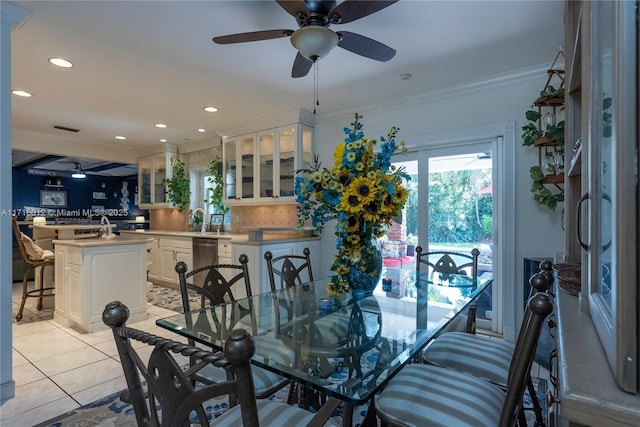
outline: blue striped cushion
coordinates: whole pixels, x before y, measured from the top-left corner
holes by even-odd
[[[461,332],[451,332],[443,334],[434,340],[430,346],[423,353],[424,360],[428,363],[451,368],[468,373],[492,382],[506,388],[509,368],[514,349],[514,345],[501,340],[478,335]]]
[[[261,400],[257,402],[259,423],[263,426],[304,426],[308,424],[313,416],[313,414],[301,408],[282,403],[265,400]],[[214,420],[210,425],[217,427],[237,427],[242,425],[240,406],[236,405]]]
[[[376,409],[380,417],[385,421],[404,426],[436,426],[459,427],[465,426],[482,427],[498,427],[500,414],[506,394],[498,387],[478,378],[450,369],[429,365],[410,364],[406,366],[394,377],[376,399]]]

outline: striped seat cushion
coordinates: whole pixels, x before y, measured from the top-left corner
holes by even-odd
[[[506,387],[509,368],[514,349],[514,345],[501,340],[478,335],[461,332],[452,332],[443,334],[437,338],[433,342],[423,353],[424,360],[428,363],[451,368],[488,380],[502,387]]]
[[[266,370],[252,365],[252,373],[255,393],[257,397],[267,397],[275,391],[289,383],[288,379]],[[208,364],[198,371],[198,374],[203,377],[212,382],[222,382],[227,380],[226,374],[225,370]]]
[[[460,427],[464,426],[483,427],[498,427],[500,414],[505,398],[504,392],[495,385],[475,377],[451,369],[430,365],[411,364],[404,367],[389,383],[376,399],[375,405],[379,417],[384,421],[403,426],[437,426]]]
[[[314,414],[298,407],[268,400],[261,400],[257,402],[258,418],[261,426],[304,426],[309,423]],[[235,427],[242,426],[241,411],[238,404],[214,420],[210,425],[217,427]]]

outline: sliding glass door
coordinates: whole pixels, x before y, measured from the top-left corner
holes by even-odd
[[[494,191],[492,141],[478,141],[480,142],[435,149],[426,149],[398,156],[395,165],[405,167],[412,179],[407,185],[411,191],[406,207],[402,227],[402,236],[407,242],[410,254],[412,246],[422,245],[423,251],[443,250],[470,253],[473,248],[480,249],[479,266],[479,274],[492,274],[493,266],[493,241],[494,231],[493,212],[494,208],[493,191]],[[495,330],[492,291],[481,297],[478,307],[478,327]],[[398,231],[392,226],[390,239],[398,238]]]

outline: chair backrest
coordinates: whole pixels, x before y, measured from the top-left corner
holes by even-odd
[[[552,297],[548,293],[537,292],[529,299],[510,365],[508,379],[506,396],[500,417],[499,427],[510,427],[516,424],[517,417],[522,408],[522,399],[527,383],[541,332],[545,318],[553,311]],[[541,275],[542,280],[546,281],[545,277]]]
[[[214,305],[237,300],[234,296],[233,289],[234,285],[244,283],[246,293],[247,297],[252,295],[250,281],[247,264],[248,264],[248,259],[247,255],[243,254],[239,256],[239,264],[215,264],[206,266],[187,272],[188,267],[185,263],[181,261],[177,263],[175,269],[178,274],[184,312],[193,310],[190,303],[189,296],[189,290],[197,293],[200,297],[200,308],[204,308],[207,305]],[[193,283],[194,276],[197,276],[201,285]]]
[[[264,257],[267,263],[268,275],[272,292],[278,290],[278,284],[280,289],[313,281],[313,277],[310,256],[310,250],[307,248],[303,248],[303,255],[296,255],[290,254],[274,257],[270,251],[265,252]]]
[[[470,254],[458,252],[446,251],[438,251],[422,252],[422,246],[417,246],[415,250],[416,256],[416,270],[419,270],[423,264],[429,267],[435,272],[447,275],[450,274],[464,274],[473,277],[477,277],[478,271],[478,257],[480,252],[478,248],[473,248]]]
[[[12,224],[14,235],[16,240],[22,257],[25,262],[30,263],[30,258],[26,252],[21,236],[21,232],[19,226],[17,222],[17,217],[14,213],[12,216]]]
[[[189,345],[160,337],[125,326],[130,313],[126,305],[116,300],[106,305],[102,315],[102,321],[112,329],[128,388],[127,401],[132,402],[138,426],[176,426],[189,425],[189,417],[194,414],[201,424],[208,425],[207,416],[201,403],[212,398],[223,395],[229,395],[230,407],[239,402],[244,426],[258,426],[257,409],[250,360],[256,350],[253,338],[244,330],[240,329],[232,331],[225,343],[224,352],[211,352]],[[211,363],[227,370],[227,381],[200,387],[196,392],[189,377],[205,365]],[[154,348],[146,364],[131,343],[131,340],[141,341]],[[184,372],[171,353],[196,359],[199,363]],[[141,382],[140,375],[146,382],[146,394]],[[156,406],[161,406],[161,422]]]

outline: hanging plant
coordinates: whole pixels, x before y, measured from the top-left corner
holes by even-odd
[[[564,193],[554,193],[543,185],[544,174],[538,165],[530,167],[530,176],[532,180],[532,185],[530,190],[533,194],[534,201],[539,204],[545,206],[552,211],[557,207],[558,203],[564,201]]]
[[[190,197],[191,193],[190,188],[190,181],[186,174],[185,167],[185,163],[181,161],[177,156],[172,158],[173,173],[171,178],[164,179],[164,183],[166,184],[168,189],[167,193],[170,203],[177,208],[179,212],[183,212],[190,204]]]
[[[207,188],[209,196],[208,198],[204,200],[204,203],[211,205],[214,209],[214,213],[219,213],[226,214],[231,209],[223,204],[223,185],[224,185],[222,176],[220,172],[221,168],[221,160],[219,156],[216,156],[210,163],[208,167],[209,176],[208,181],[211,187]]]

